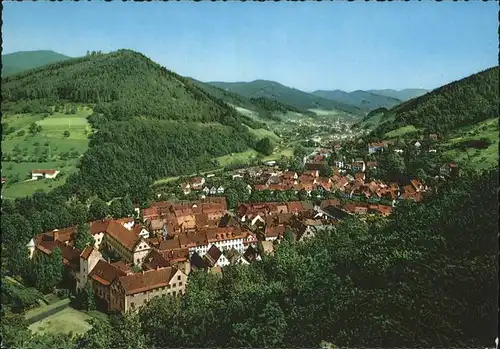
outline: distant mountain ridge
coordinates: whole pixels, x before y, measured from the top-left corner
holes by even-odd
[[[316,90],[312,94],[325,98],[337,101],[341,103],[349,104],[368,111],[382,107],[391,108],[403,102],[403,100],[366,91],[358,90],[351,92],[347,92],[340,90],[327,91],[325,90]]]
[[[23,71],[66,60],[73,58],[50,50],[38,50],[36,51],[20,51],[2,55],[2,67],[1,74],[3,77],[12,75]]]
[[[264,80],[255,80],[250,82],[207,82],[207,83],[227,91],[235,93],[248,98],[257,98],[262,97],[271,100],[275,100],[283,104],[291,106],[300,109],[315,109],[338,110],[357,115],[365,115],[364,111],[356,106],[329,99],[286,86],[274,81]]]
[[[404,102],[409,100],[415,98],[419,97],[431,91],[430,90],[424,89],[410,88],[399,90],[388,89],[372,90],[367,90],[367,92],[373,93],[379,95],[398,99]]]

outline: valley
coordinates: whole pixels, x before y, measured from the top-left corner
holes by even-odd
[[[2,347],[37,348],[53,347],[88,349],[102,348],[253,347],[467,347],[484,346],[495,332],[496,259],[499,125],[498,120],[498,65],[430,90],[421,88],[344,90],[334,88],[305,91],[270,80],[206,82],[182,75],[135,50],[121,49],[107,53],[86,50],[88,54],[74,58],[51,51],[16,52],[2,56],[2,183]]]

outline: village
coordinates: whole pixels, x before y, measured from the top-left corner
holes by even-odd
[[[351,215],[388,217],[400,200],[423,201],[432,190],[418,178],[411,179],[405,186],[394,182],[384,182],[370,176],[370,169],[377,169],[378,163],[357,158],[347,161],[337,155],[343,147],[339,142],[330,147],[320,146],[302,160],[303,170],[299,172],[280,167],[276,162],[235,170],[225,174],[230,181],[240,182],[251,197],[262,197],[262,201],[239,202],[232,208],[228,207],[225,185],[212,185],[217,178],[215,174],[193,177],[179,184],[180,199],[154,202],[147,208],[136,208],[136,217],[109,218],[88,223],[94,244],[79,251],[74,245],[77,227],[67,227],[39,234],[27,245],[31,258],[38,253],[49,255],[58,247],[61,251],[64,265],[74,280],[74,291],[78,292],[90,282],[102,310],[109,312],[124,312],[138,309],[153,297],[185,294],[190,272],[197,270],[219,274],[228,266],[236,264],[246,265],[262,259],[264,255],[272,256],[277,245],[284,237],[298,242],[313,238],[319,231],[329,231],[343,219]],[[386,151],[390,143],[382,141],[369,143],[365,151],[371,155]],[[451,163],[441,166],[439,177],[448,178],[458,175],[458,165]],[[398,154],[399,149],[391,149]],[[334,163],[331,168],[326,163]],[[161,198],[165,193],[156,195]]]

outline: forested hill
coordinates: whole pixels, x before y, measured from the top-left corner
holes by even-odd
[[[2,79],[2,96],[8,110],[12,102],[36,100],[51,103],[60,100],[97,104],[97,109],[116,120],[124,120],[136,116],[144,116],[162,119],[203,122],[217,122],[234,125],[238,122],[250,122],[225,104],[200,89],[186,78],[168,70],[139,53],[127,49],[107,54],[97,54],[61,62]]]
[[[382,134],[403,126],[412,125],[419,129],[424,129],[428,132],[446,133],[463,126],[473,124],[494,117],[498,116],[499,84],[499,67],[497,66],[443,86],[424,95],[401,104],[386,112],[386,120],[390,117],[393,121],[384,123],[375,130],[376,134]]]
[[[205,83],[191,78],[189,79],[200,88],[209,94],[224,101],[228,104],[247,109],[258,113],[261,118],[268,119],[277,119],[272,113],[286,113],[290,111],[293,112],[310,115],[314,115],[314,113],[304,109],[300,109],[280,102],[262,97],[256,98],[249,98],[238,94],[215,86],[209,83]]]
[[[275,100],[284,104],[292,106],[299,109],[313,109],[338,110],[357,115],[364,115],[364,111],[357,107],[321,97],[296,89],[288,87],[273,81],[261,80],[256,80],[251,82],[236,82],[232,83],[224,82],[210,82],[208,83],[230,92],[233,92],[248,98],[256,98],[263,97],[271,100]]]
[[[12,75],[20,72],[57,62],[71,59],[71,57],[49,50],[39,50],[35,51],[20,51],[2,55],[2,66],[1,75],[4,76]]]
[[[2,111],[7,113],[38,112],[55,105],[69,102],[90,105],[95,113],[88,119],[98,131],[92,135],[88,149],[81,162],[80,173],[68,179],[69,190],[85,195],[96,194],[106,199],[129,193],[138,200],[148,195],[147,189],[153,180],[161,177],[191,173],[212,166],[212,159],[232,152],[243,151],[254,145],[254,140],[243,123],[251,127],[256,126],[254,121],[238,113],[224,102],[200,89],[189,80],[155,63],[140,53],[128,50],[122,50],[107,54],[95,54],[49,65],[2,79]]]
[[[358,90],[350,92],[346,92],[341,90],[335,90],[329,91],[323,90],[313,91],[313,94],[325,98],[331,99],[343,103],[352,105],[364,110],[370,111],[377,108],[384,107],[390,108],[400,104],[402,100],[395,98],[376,94],[368,91]]]
[[[402,101],[407,101],[411,99],[419,97],[430,91],[429,90],[423,89],[411,88],[399,90],[388,89],[376,90],[369,90],[365,92],[373,93],[377,95],[385,96],[398,99]]]

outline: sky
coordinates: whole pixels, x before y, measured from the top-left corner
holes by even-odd
[[[124,48],[136,50],[177,73],[203,81],[250,81],[258,79],[273,80],[288,86],[308,91],[320,89],[334,90],[426,88],[432,89],[498,64],[498,5],[497,1],[439,2],[426,0],[419,2],[284,2],[152,2],[148,3],[83,1],[77,2],[3,2],[3,54],[19,51],[52,50],[74,57],[84,55],[88,49],[108,52]]]

